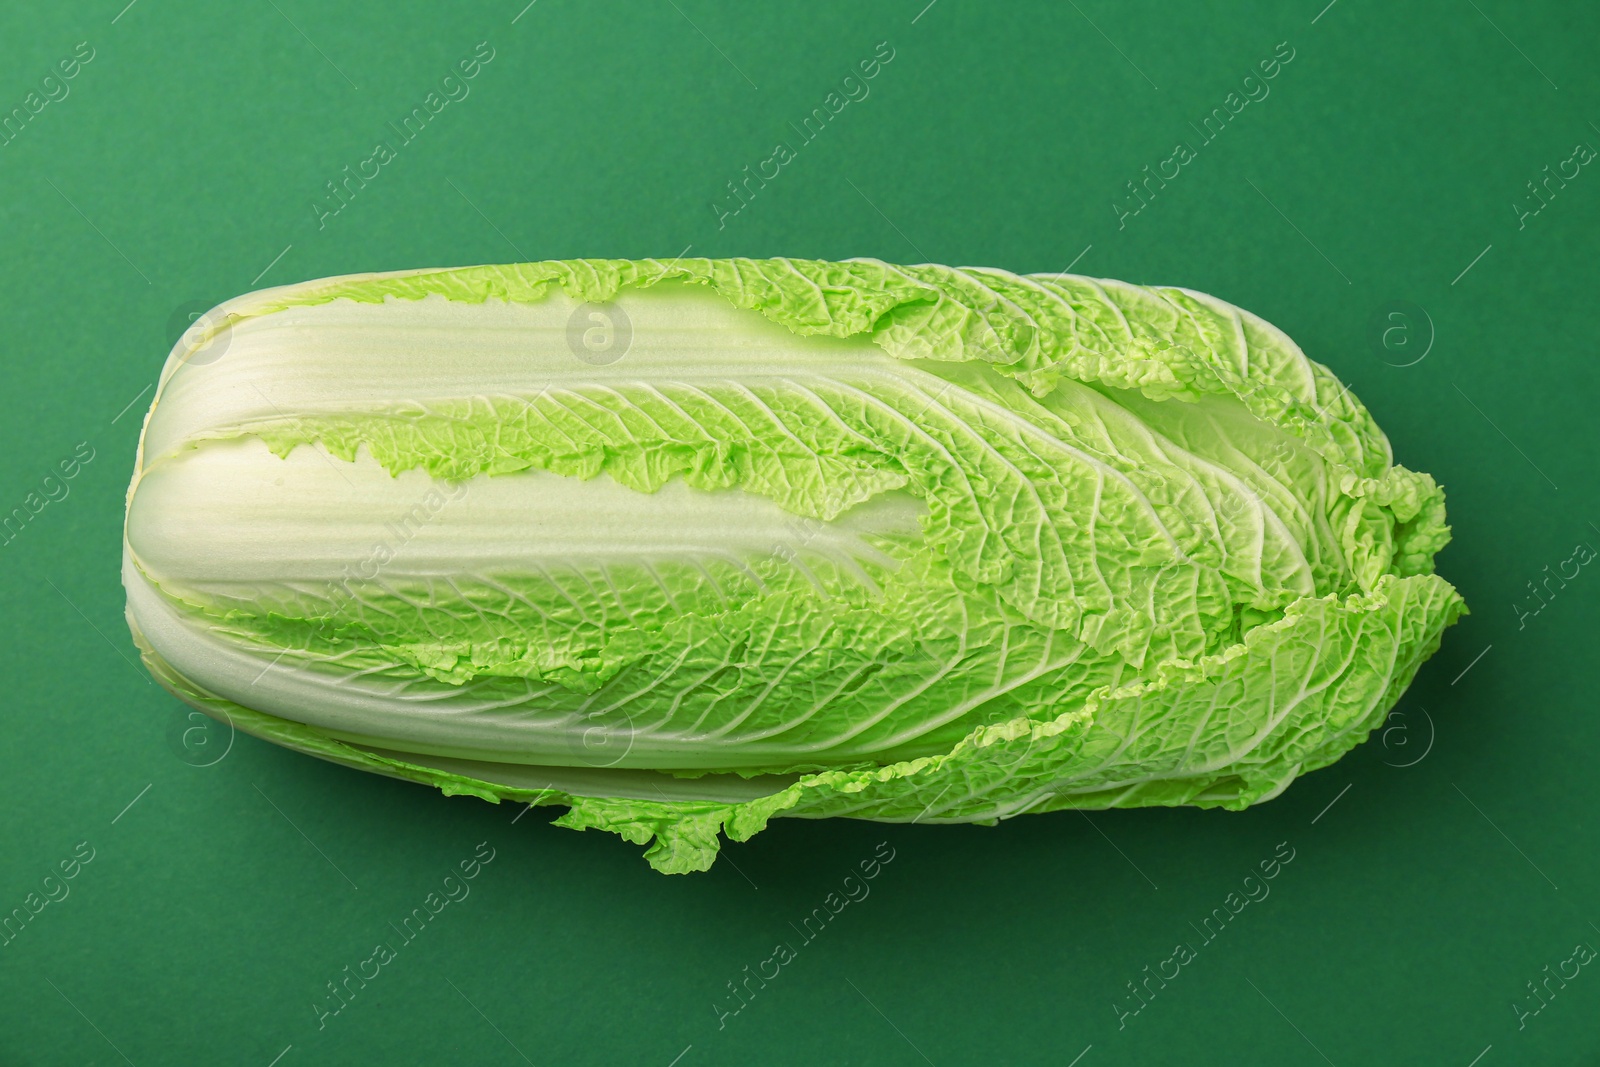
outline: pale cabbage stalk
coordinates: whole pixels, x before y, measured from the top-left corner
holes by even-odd
[[[243,731],[337,762],[484,798],[568,806],[561,825],[618,831],[665,872],[708,868],[722,835],[743,841],[776,816],[985,823],[1025,812],[1177,804],[1245,808],[1338,758],[1378,725],[1464,606],[1431,563],[1448,538],[1442,493],[1430,477],[1394,465],[1387,439],[1336,377],[1262,319],[1201,293],[1065,275],[781,259],[551,262],[331,278],[249,294],[216,308],[171,353],[144,428],[128,506],[123,570],[130,625],[152,673],[179,698]]]

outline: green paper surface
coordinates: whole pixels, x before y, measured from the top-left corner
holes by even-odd
[[[0,14],[0,178],[9,416],[0,426],[0,570],[6,661],[0,959],[0,1063],[402,1063],[889,1064],[1574,1063],[1600,1054],[1600,889],[1594,768],[1600,490],[1593,408],[1599,385],[1587,312],[1600,222],[1600,80],[1591,56],[1600,16],[1550,5],[1150,5],[781,5],[512,3],[441,12],[423,5],[114,3]],[[198,715],[150,682],[123,621],[117,551],[138,423],[167,350],[196,314],[246,290],[342,273],[554,259],[740,256],[935,262],[1083,274],[1211,292],[1276,324],[1363,400],[1403,463],[1445,486],[1454,538],[1436,564],[1471,606],[1372,741],[1251,810],[1063,811],[981,827],[779,819],[700,877],[662,879],[616,836],[550,827],[550,810],[491,804],[305,757]]]

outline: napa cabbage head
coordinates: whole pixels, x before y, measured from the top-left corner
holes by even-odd
[[[723,836],[743,841],[778,816],[984,823],[1029,811],[1181,804],[1238,809],[1275,796],[1300,774],[1330,764],[1378,725],[1464,606],[1432,561],[1448,538],[1442,492],[1430,477],[1395,464],[1385,435],[1337,378],[1264,320],[1203,293],[1067,275],[782,259],[549,262],[335,278],[248,294],[206,315],[173,349],[146,422],[128,502],[124,562],[130,624],[152,674],[181,699],[241,730],[337,762],[488,799],[565,806],[560,825],[619,832],[665,872],[708,868]]]

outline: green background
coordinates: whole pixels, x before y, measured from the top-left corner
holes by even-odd
[[[1600,947],[1598,575],[1586,567],[1534,617],[1528,587],[1585,542],[1600,546],[1593,311],[1600,176],[1591,165],[1519,226],[1527,182],[1600,137],[1600,7],[1483,0],[1172,4],[934,2],[714,5],[703,0],[436,5],[254,0],[242,5],[113,0],[0,13],[0,114],[16,106],[82,40],[96,56],[0,153],[5,418],[0,423],[0,512],[18,505],[83,441],[96,456],[0,553],[5,673],[0,912],[19,906],[82,840],[95,857],[0,954],[0,1064],[120,1064],[724,1064],[1573,1064],[1600,1056],[1600,975],[1587,968],[1520,1029],[1512,1004],[1582,941]],[[186,730],[185,709],[144,677],[123,623],[118,561],[122,504],[142,410],[182,312],[252,288],[347,272],[581,256],[667,257],[703,256],[875,257],[1098,275],[1204,289],[1266,316],[1352,386],[1391,436],[1399,460],[1445,484],[1457,537],[1438,562],[1472,605],[1379,736],[1270,803],[1242,814],[1172,810],[1030,816],[987,829],[782,820],[699,876],[663,878],[616,836],[552,829],[548,817],[355,773],[252,740]],[[310,203],[483,40],[496,57],[399,157],[320,231]],[[710,205],[884,40],[895,59],[741,214],[719,221]],[[483,841],[495,860],[323,1030],[310,1006]],[[1147,207],[1120,227],[1111,204],[1284,41],[1295,58]],[[894,861],[724,1028],[711,1005],[885,840]],[[1283,841],[1295,859],[1121,1030],[1114,1005]],[[1384,347],[1372,327],[1395,300],[1413,305]]]

